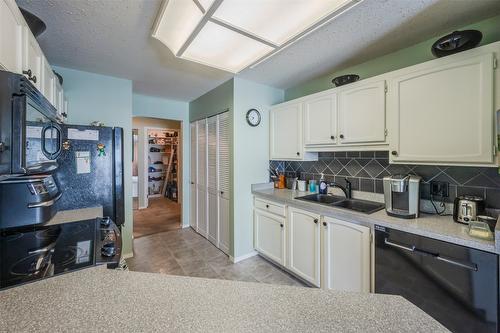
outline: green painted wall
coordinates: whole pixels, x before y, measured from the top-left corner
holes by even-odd
[[[431,46],[442,34],[412,46],[360,64],[339,70],[336,70],[293,87],[285,90],[285,100],[289,100],[321,91],[335,87],[330,81],[336,76],[353,73],[360,75],[361,79],[378,75],[427,61],[435,58],[431,52]],[[492,43],[500,40],[500,15],[466,26],[457,28],[456,30],[473,29],[480,30],[483,34],[481,45]]]
[[[254,249],[253,244],[253,196],[251,192],[251,185],[257,183],[264,183],[270,181],[268,172],[269,164],[269,106],[282,102],[284,97],[284,91],[279,89],[246,80],[234,78],[234,104],[232,125],[233,129],[232,143],[233,141],[232,160],[233,166],[232,170],[233,186],[234,190],[232,194],[232,209],[231,219],[234,225],[234,249],[233,256],[237,259],[252,253]],[[246,112],[253,107],[261,112],[261,124],[256,127],[249,126],[246,120]]]
[[[189,103],[189,118],[191,122],[212,116],[225,111],[226,110],[232,110],[233,106],[233,101],[234,83],[232,78],[217,87],[194,100]]]
[[[132,82],[128,80],[60,67],[53,68],[64,77],[64,91],[68,101],[68,123],[72,124],[87,125],[94,121],[101,121],[107,126],[120,127],[124,128],[124,173],[125,223],[123,231],[123,254],[128,255],[132,253],[132,225],[133,221],[132,214],[132,162],[132,144]]]

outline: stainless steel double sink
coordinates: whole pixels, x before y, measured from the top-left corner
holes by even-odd
[[[328,206],[342,208],[359,212],[367,214],[371,214],[384,208],[385,204],[365,200],[348,198],[343,197],[339,196],[322,194],[312,194],[307,196],[297,197],[294,199],[305,201],[312,202]]]

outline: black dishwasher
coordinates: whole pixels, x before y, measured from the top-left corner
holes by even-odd
[[[401,295],[423,310],[453,332],[498,332],[499,303],[498,255],[400,231],[379,226],[375,226],[375,293]]]

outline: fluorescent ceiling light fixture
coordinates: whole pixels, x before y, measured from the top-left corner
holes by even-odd
[[[295,42],[357,4],[363,0],[164,0],[163,4],[154,26],[152,36],[167,46],[175,56],[231,72],[236,73],[248,67],[253,67]]]

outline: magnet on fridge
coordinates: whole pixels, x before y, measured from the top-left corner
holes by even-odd
[[[97,149],[99,153],[98,154],[99,158],[101,156],[106,156],[105,148],[106,146],[104,144],[100,143],[98,144],[97,145]]]

